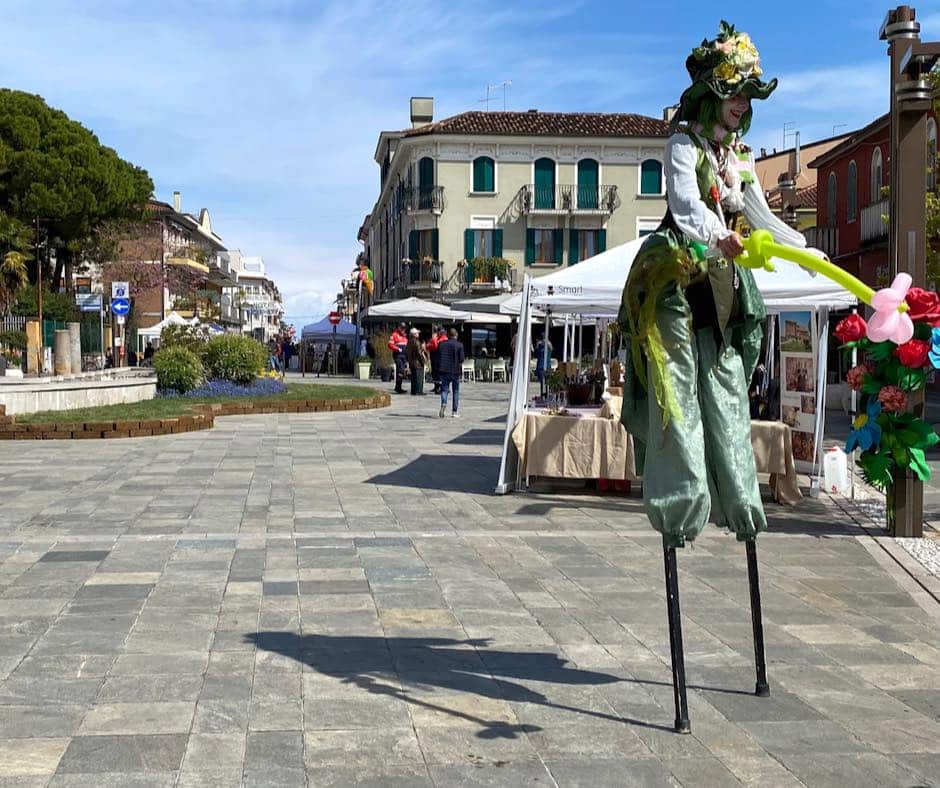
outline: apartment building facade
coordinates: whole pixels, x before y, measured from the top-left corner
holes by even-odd
[[[281,295],[274,281],[267,273],[263,258],[259,256],[243,256],[237,249],[225,253],[226,262],[236,279],[236,285],[223,293],[223,308],[237,316],[237,321],[242,333],[252,336],[262,342],[266,342],[279,334],[284,311]]]
[[[433,99],[411,99],[412,129],[381,133],[374,156],[380,170],[380,196],[357,233],[363,248],[361,256],[371,267],[375,280],[375,300],[384,301],[412,295],[443,301],[519,288],[523,272],[542,275],[653,231],[666,211],[662,162],[669,124],[664,120],[631,114],[513,112],[470,112],[433,122]]]

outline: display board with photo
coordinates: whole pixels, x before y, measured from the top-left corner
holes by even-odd
[[[813,464],[815,457],[816,392],[816,341],[815,320],[813,312],[799,312],[783,313],[779,315],[781,396],[781,419],[791,428],[793,455],[798,464]]]

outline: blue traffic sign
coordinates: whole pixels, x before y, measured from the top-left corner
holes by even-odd
[[[130,303],[128,298],[115,298],[111,300],[111,313],[118,316],[124,316],[128,314],[130,310]]]

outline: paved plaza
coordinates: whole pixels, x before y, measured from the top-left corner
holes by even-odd
[[[375,412],[219,418],[211,431],[147,439],[8,443],[0,451],[0,786],[474,785],[623,786],[915,786],[940,784],[940,617],[937,603],[881,544],[829,499],[807,500],[795,511],[767,503],[772,531],[758,541],[772,697],[756,699],[744,546],[713,528],[678,557],[693,735],[674,734],[661,542],[645,520],[639,498],[568,493],[492,496],[499,461],[508,386],[465,386],[463,419],[437,419],[435,398],[395,397],[391,408]]]

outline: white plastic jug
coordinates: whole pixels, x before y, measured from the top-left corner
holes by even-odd
[[[826,491],[833,494],[837,493],[846,496],[850,495],[850,483],[848,474],[847,459],[846,453],[841,448],[833,448],[825,452],[823,465],[824,477],[824,484]]]

